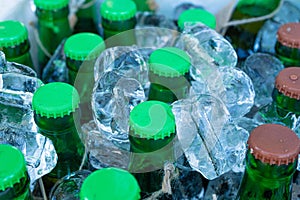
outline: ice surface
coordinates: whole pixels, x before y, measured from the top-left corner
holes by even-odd
[[[162,15],[158,15],[148,12],[141,12],[137,14],[137,24],[135,28],[135,32],[137,44],[138,47],[146,48],[144,47],[153,48],[158,48],[168,46],[172,46],[176,38],[179,33],[177,31],[177,27],[173,21]]]
[[[33,94],[38,87],[39,87],[43,84],[39,79],[20,74],[12,73],[0,74],[0,143],[10,144],[15,146],[23,152],[27,165],[27,167],[32,183],[39,178],[48,173],[55,167],[57,160],[57,155],[51,140],[43,136],[37,132],[37,127],[34,122],[33,116],[33,112],[31,108],[31,102]]]
[[[264,106],[272,101],[272,92],[274,88],[275,79],[278,74],[284,67],[282,63],[275,57],[269,54],[263,53],[255,53],[246,58],[245,63],[241,67],[244,72],[250,77],[254,86],[255,93],[255,97],[254,106],[259,107]]]
[[[233,170],[237,172],[242,171],[244,167],[243,161],[246,148],[246,143],[249,134],[246,130],[236,125],[231,119],[228,110],[222,101],[216,97],[204,94],[192,97],[188,99],[177,101],[173,104],[173,112],[175,116],[178,136],[180,142],[183,150],[192,168],[200,172],[205,177],[210,180],[215,178],[228,171]]]

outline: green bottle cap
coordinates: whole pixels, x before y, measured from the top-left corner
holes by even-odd
[[[35,6],[41,9],[48,10],[53,10],[60,9],[64,7],[68,6],[69,2],[69,0],[34,0],[34,4],[37,5]]]
[[[175,133],[175,118],[172,112],[171,106],[163,102],[152,100],[151,101],[147,101],[139,104],[133,108],[133,109],[130,113],[129,121],[130,127],[134,134],[141,138],[158,140],[159,139],[165,139],[163,138],[168,137],[173,133]]]
[[[83,200],[136,200],[140,199],[140,189],[138,184],[136,180],[133,175],[126,171],[122,169],[114,168],[104,168],[96,171],[89,175],[84,181],[81,187],[80,192],[80,199]]]
[[[276,9],[280,2],[280,0],[239,0],[239,1],[236,7],[237,10],[242,13],[250,16],[255,17],[266,15],[270,13]]]
[[[105,48],[105,44],[103,40],[99,35],[92,33],[77,33],[68,38],[65,43],[64,48],[64,52],[66,56],[72,59],[82,61],[86,59],[94,59],[98,57]]]
[[[26,28],[22,22],[11,20],[6,20],[8,21],[4,21],[0,22],[0,48],[5,47],[9,47],[21,44],[23,42],[28,39],[28,33]]]
[[[137,9],[135,3],[131,0],[105,0],[101,5],[100,12],[102,17],[108,20],[114,21],[118,21],[127,20],[135,16]]]
[[[49,83],[44,85],[37,89],[33,96],[32,103],[32,107],[36,114],[38,114],[42,116],[46,116],[48,118],[52,118],[63,117],[75,111],[75,110],[79,105],[79,95],[76,89],[72,86],[66,83],[58,82]]]
[[[26,176],[26,163],[23,155],[22,152],[15,147],[5,144],[0,144],[0,161],[1,159],[0,168],[0,191],[4,191],[8,188],[12,188],[14,184],[19,183],[21,179],[22,178]]]
[[[155,74],[166,77],[178,77],[183,75],[187,72],[189,71],[191,63],[190,58],[186,52],[180,49],[173,47],[165,47],[156,50],[151,53],[149,60],[149,69]]]
[[[178,26],[182,31],[184,28],[184,23],[187,22],[191,22],[193,23],[200,22],[204,24],[212,29],[215,29],[216,27],[216,20],[215,16],[211,13],[203,9],[188,9],[180,14],[178,21]]]

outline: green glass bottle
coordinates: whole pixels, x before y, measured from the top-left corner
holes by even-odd
[[[0,166],[0,200],[32,200],[32,197],[30,189],[30,179],[26,167],[26,163],[23,155],[21,151],[14,147],[10,145],[6,144],[0,144],[0,161],[1,159]]]
[[[98,34],[98,31],[96,27],[95,16],[95,8],[96,0],[85,0],[83,4],[78,10],[76,13],[77,21],[74,27],[73,34],[83,32],[89,32],[93,33]]]
[[[275,122],[280,122],[286,125],[287,127],[292,128],[294,123],[294,119],[293,115],[299,118],[300,114],[300,67],[290,67],[284,69],[280,71],[276,78],[275,82],[275,86],[272,93],[272,98],[273,100],[271,104],[267,105],[259,110],[258,115],[264,122],[270,123]]]
[[[216,17],[211,13],[203,9],[193,8],[191,9],[189,9],[182,12],[179,17],[177,22],[179,30],[182,31],[184,28],[184,24],[187,22],[191,23],[195,23],[200,22],[204,24],[212,29],[215,29],[216,27]]]
[[[69,12],[69,8],[68,6],[69,0],[34,0],[34,4],[36,5],[36,9],[35,13],[38,18],[38,30],[39,40],[38,42],[39,46],[38,51],[39,71],[42,72],[45,66],[49,60],[51,55],[55,52],[56,49],[63,39],[71,35],[71,29],[68,18]],[[44,52],[47,51],[47,53]]]
[[[282,62],[285,67],[296,66],[300,67],[300,23],[288,23],[283,25],[278,29],[277,36],[277,41],[275,47],[275,51],[277,56]]]
[[[24,25],[24,24],[18,21],[11,20],[7,20],[5,21],[1,21],[0,24],[0,51],[3,51],[5,55],[7,61],[14,62],[28,66],[34,69],[34,68],[31,56],[29,51],[30,49],[30,43],[28,39],[28,33],[27,29]]]
[[[253,49],[254,44],[257,33],[262,26],[266,20],[261,20],[255,22],[247,23],[235,26],[232,26],[227,29],[225,36],[231,43],[237,52],[239,59],[243,60],[250,55]],[[231,17],[231,21],[238,20],[243,20],[252,18],[259,17],[269,14],[275,10],[279,6],[280,0],[239,0],[233,13]]]
[[[248,150],[246,156],[246,167],[239,190],[238,194],[236,199],[241,200],[290,200],[292,196],[292,178],[297,168],[298,158],[300,151],[300,141],[296,134],[291,130],[284,126],[276,124],[265,124],[260,126],[259,126],[252,131],[247,142],[248,146]]]
[[[105,0],[101,5],[100,11],[101,17],[101,23],[104,33],[104,39],[107,39],[113,36],[116,36],[111,39],[106,41],[106,47],[121,46],[128,46],[136,44],[135,35],[134,29],[136,24],[136,19],[135,15],[137,10],[135,3],[131,0]]]
[[[147,101],[136,105],[130,113],[129,122],[130,127],[129,138],[132,155],[129,169],[135,176],[141,188],[143,198],[148,196],[152,193],[161,189],[164,173],[163,174],[164,164],[167,162],[173,163],[175,159],[173,144],[174,139],[176,135],[175,128],[175,119],[170,105],[159,101]]]
[[[132,0],[135,2],[137,9],[137,11],[146,12],[154,11],[152,3],[154,1],[150,0]]]
[[[185,98],[187,95],[190,87],[189,80],[189,70],[191,65],[191,61],[189,55],[184,51],[180,49],[173,47],[165,47],[156,50],[151,53],[149,60],[149,79],[151,83],[148,98],[148,100],[157,100],[162,101],[167,103],[171,103],[179,99]]]
[[[79,136],[79,128],[75,125],[78,125],[79,113],[79,95],[75,88],[67,83],[57,82],[46,84],[37,89],[33,96],[32,103],[32,107],[34,111],[34,119],[40,133],[52,140],[54,146],[58,157],[57,165],[50,173],[45,176],[46,187],[50,189],[56,181],[66,175],[79,169],[84,152],[84,146]]]
[[[105,48],[105,44],[103,40],[100,36],[93,33],[78,33],[73,35],[67,39],[64,45],[64,53],[66,57],[66,64],[68,69],[69,79],[69,83],[75,86],[80,96],[80,107],[82,112],[81,119],[82,122],[87,122],[92,119],[91,98],[93,88],[94,84],[94,66],[97,58]]]
[[[88,176],[84,181],[80,190],[80,200],[136,200],[140,200],[140,189],[138,183],[132,174],[125,170],[111,167],[109,168],[105,168],[95,171]]]

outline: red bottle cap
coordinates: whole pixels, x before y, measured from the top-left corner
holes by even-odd
[[[281,43],[282,45],[293,48],[300,48],[300,23],[289,23],[282,25],[279,29],[277,33],[277,41]]]
[[[300,152],[300,141],[297,135],[290,129],[284,126],[277,124],[266,124],[259,126],[252,131],[250,135],[247,143],[251,153],[255,158],[263,162],[263,163],[281,165],[286,164],[286,165],[293,162],[297,159]]]
[[[289,67],[280,71],[276,78],[275,82],[275,86],[278,90],[278,91],[282,93],[286,96],[299,100],[300,100],[300,67]]]

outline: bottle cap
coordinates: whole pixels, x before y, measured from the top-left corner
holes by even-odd
[[[141,103],[134,107],[130,114],[129,120],[130,128],[133,132],[134,136],[137,137],[147,139],[155,139],[153,140],[163,139],[170,136],[171,134],[175,133],[175,118],[172,112],[171,106],[163,102],[152,100],[154,101],[148,101]]]
[[[215,16],[211,13],[203,9],[197,9],[193,8],[195,9],[189,9],[181,13],[178,20],[178,26],[182,31],[184,28],[184,23],[187,22],[200,22],[204,24],[212,29],[215,29],[216,27],[216,20]]]
[[[282,93],[286,96],[299,100],[300,100],[300,67],[287,67],[289,68],[284,68],[284,69],[280,71],[275,80],[275,86],[278,90],[278,91]]]
[[[266,15],[274,11],[278,6],[280,2],[280,0],[239,0],[237,5],[236,8],[238,10],[242,13],[248,15],[252,17],[256,17]]]
[[[0,161],[1,159],[0,168],[0,191],[3,191],[8,188],[12,188],[14,184],[19,183],[22,178],[26,176],[26,163],[23,155],[21,151],[15,147],[5,144],[0,144]]]
[[[169,77],[178,77],[183,75],[189,71],[191,63],[190,58],[186,52],[180,49],[173,47],[165,47],[156,50],[151,53],[149,60],[149,68],[151,72],[160,76]]]
[[[292,48],[300,48],[300,23],[288,23],[283,25],[278,29],[277,34],[277,41],[281,43],[283,45]]]
[[[105,0],[101,5],[100,12],[102,17],[108,20],[114,21],[118,21],[127,20],[135,16],[137,9],[135,3],[131,0]]]
[[[35,6],[41,9],[48,10],[53,10],[60,9],[64,7],[68,6],[69,2],[69,0],[34,0],[34,4],[37,5]]]
[[[28,39],[28,33],[26,28],[22,22],[11,20],[6,20],[8,21],[4,21],[0,22],[0,48],[3,47],[9,47],[21,44],[23,42]]]
[[[79,95],[76,89],[72,86],[66,83],[58,82],[49,83],[44,85],[37,89],[33,96],[32,103],[32,107],[36,114],[47,117],[48,118],[52,118],[63,117],[75,111],[75,110],[79,105]]]
[[[298,159],[298,155],[300,152],[300,141],[297,135],[290,129],[284,126],[277,124],[263,124],[263,125],[256,127],[251,133],[248,140],[248,147],[252,155],[257,159],[265,163],[270,164],[282,165],[291,163]]]
[[[90,59],[91,60],[97,58],[105,48],[105,44],[103,40],[99,35],[92,33],[78,33],[69,37],[66,41],[64,45],[64,52],[66,56],[72,59],[82,61],[86,59]]]
[[[121,169],[110,167],[112,168],[104,168],[96,171],[90,174],[84,181],[81,187],[80,192],[80,199],[83,200],[89,199],[90,200],[101,200],[105,199],[114,200],[136,200],[140,199],[140,189],[138,184],[134,176],[127,171]]]

